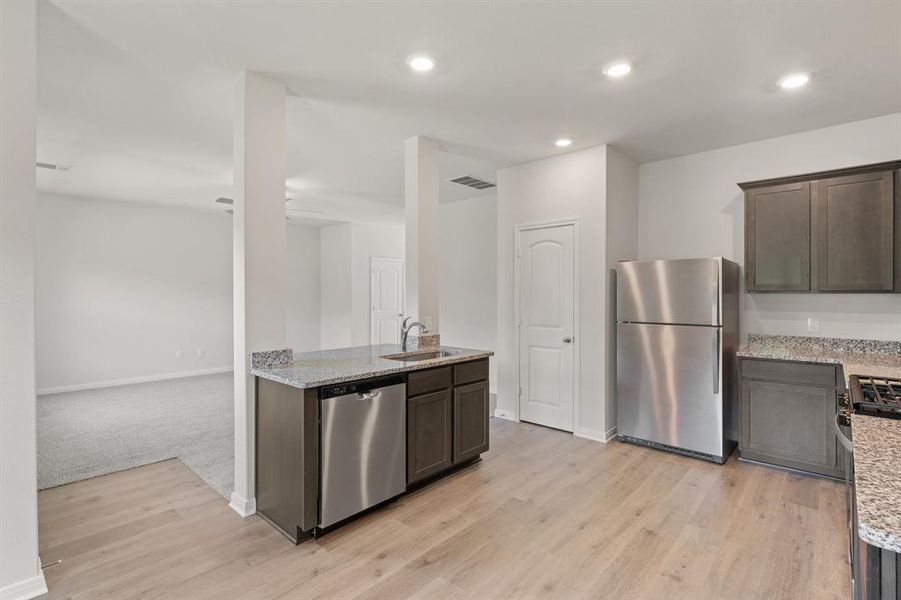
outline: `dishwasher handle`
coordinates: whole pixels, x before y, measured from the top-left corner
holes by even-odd
[[[360,400],[370,400],[378,398],[381,392],[381,389],[376,389],[366,392],[358,392],[357,395]]]

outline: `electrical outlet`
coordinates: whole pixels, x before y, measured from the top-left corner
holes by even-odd
[[[177,350],[175,353],[176,360],[177,359],[182,359],[184,355],[184,352],[181,350]]]
[[[197,357],[199,358],[203,358],[205,355],[205,349],[201,347],[202,348],[198,348],[197,353]]]
[[[807,331],[811,333],[819,333],[820,329],[820,322],[818,317],[809,317],[807,321]]]

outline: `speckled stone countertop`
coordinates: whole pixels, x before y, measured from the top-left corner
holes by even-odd
[[[858,518],[858,536],[869,544],[896,552],[901,552],[901,454],[901,420],[853,414],[852,419],[853,454]],[[901,378],[901,342],[889,341],[755,335],[751,334],[747,344],[736,353],[741,357],[841,365],[846,380],[852,375],[864,375]]]
[[[901,553],[901,466],[901,420],[853,414],[852,418],[853,454],[858,517],[858,536],[868,543],[881,548]]]
[[[736,352],[739,357],[842,365],[846,379],[851,375],[872,375],[901,378],[901,342],[872,340],[803,337],[799,336],[777,336],[750,334],[747,343]]]
[[[450,355],[441,357],[414,362],[405,362],[384,358],[384,355],[396,354],[402,352],[400,346],[395,344],[384,344],[300,353],[294,354],[292,362],[286,366],[255,367],[250,374],[298,388],[309,388],[370,378],[385,375],[412,371],[473,360],[494,355],[491,351],[442,346],[440,350]]]

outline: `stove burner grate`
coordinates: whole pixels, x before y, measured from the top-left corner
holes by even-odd
[[[855,376],[861,394],[853,403],[854,410],[859,413],[901,419],[901,380],[897,379],[866,376]]]

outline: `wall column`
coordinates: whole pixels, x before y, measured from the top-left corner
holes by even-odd
[[[438,239],[439,165],[440,149],[437,141],[421,136],[405,139],[405,206],[406,314],[425,324],[432,335],[415,340],[411,337],[413,347],[437,345],[439,328],[439,268]]]
[[[22,599],[35,597],[47,591],[38,555],[37,483],[36,470],[35,310],[34,303],[36,112],[36,5],[34,0],[0,1],[0,597]]]
[[[233,247],[234,297],[235,485],[229,505],[243,517],[255,513],[255,407],[254,379],[250,374],[250,356],[252,352],[285,348],[286,342],[286,186],[286,90],[283,84],[258,73],[244,71],[237,82],[234,127],[234,179],[235,189]]]

